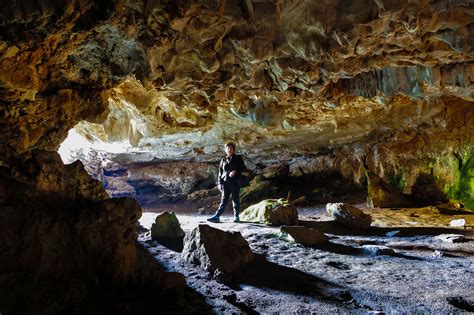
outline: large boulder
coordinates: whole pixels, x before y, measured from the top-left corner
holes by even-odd
[[[281,226],[280,229],[281,232],[286,234],[288,239],[296,242],[306,246],[315,246],[327,243],[329,238],[321,232],[312,228],[308,228],[303,226]]]
[[[366,214],[360,209],[349,204],[343,203],[327,203],[326,208],[327,212],[339,223],[349,228],[357,230],[364,230],[369,228],[372,220],[370,215]]]
[[[367,177],[368,179],[368,202],[370,206],[377,207],[385,208],[396,207],[407,207],[414,206],[413,202],[409,200],[409,197],[398,190],[394,187],[386,183],[380,178],[374,174],[369,172]]]
[[[181,256],[185,261],[199,265],[202,268],[211,272],[218,270],[230,274],[234,274],[241,270],[255,258],[247,241],[243,238],[240,232],[224,231],[214,228],[208,225],[201,224],[190,233],[185,236],[184,241],[184,247]]]
[[[240,214],[240,218],[242,221],[262,223],[276,225],[298,225],[298,212],[295,206],[291,204],[284,198],[279,199],[268,199],[264,200],[257,204],[251,206],[247,208]]]
[[[185,232],[183,231],[177,218],[174,212],[163,212],[156,217],[155,221],[152,225],[151,230],[151,235],[152,239],[156,240],[165,239],[177,239],[185,237]]]

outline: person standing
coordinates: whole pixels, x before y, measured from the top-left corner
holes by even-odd
[[[236,149],[233,141],[225,144],[225,150],[227,154],[220,162],[218,176],[218,187],[221,192],[221,202],[215,214],[206,220],[213,222],[220,222],[220,217],[224,211],[231,195],[232,197],[232,203],[234,215],[234,222],[240,222],[239,216],[240,210],[240,188],[239,179],[246,168],[242,158],[240,155],[235,154]]]

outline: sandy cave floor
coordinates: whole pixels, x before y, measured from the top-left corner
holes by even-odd
[[[189,215],[189,211],[177,215],[184,230],[188,232],[199,224],[208,224],[223,230],[240,231],[256,255],[255,263],[229,285],[224,285],[216,280],[207,272],[180,259],[180,253],[151,240],[150,232],[139,233],[139,240],[167,270],[182,273],[186,277],[188,286],[205,301],[206,305],[199,303],[194,304],[192,297],[183,302],[189,312],[288,313],[328,313],[332,312],[371,313],[412,312],[435,313],[463,313],[474,312],[474,215],[442,215],[432,208],[408,209],[364,209],[374,217],[371,229],[366,232],[356,232],[339,227],[326,213],[324,206],[317,207],[299,208],[300,224],[318,229],[330,236],[330,243],[315,249],[284,240],[279,233],[279,228],[253,223],[233,223],[229,209],[222,218],[223,223],[208,223],[204,214]],[[363,250],[371,245],[384,245],[396,251],[391,255],[376,255]],[[450,243],[439,240],[435,236],[448,233],[462,234],[465,238],[464,242]],[[144,212],[139,223],[148,230],[160,209],[150,209],[156,212]],[[465,218],[467,228],[449,228],[449,221],[460,218]]]

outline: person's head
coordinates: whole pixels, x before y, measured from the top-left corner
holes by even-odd
[[[232,142],[228,142],[228,144],[227,142],[225,146],[225,150],[227,154],[228,156],[229,154],[229,156],[234,154],[235,152],[235,144]]]

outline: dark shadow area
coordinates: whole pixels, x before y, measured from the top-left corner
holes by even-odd
[[[153,239],[155,240],[160,244],[171,250],[175,251],[176,252],[182,252],[184,245],[183,246],[184,235],[183,237],[177,238],[165,238]]]
[[[305,205],[335,202],[340,202],[361,203],[366,201],[367,195],[367,185],[364,181],[359,185],[343,177],[340,172],[322,172],[314,174],[306,174],[296,177],[288,176],[282,183],[280,189],[284,198],[287,196],[289,191],[291,191],[291,196],[293,200],[297,199],[301,197],[305,197]]]
[[[456,297],[451,297],[447,298],[448,303],[453,306],[462,310],[469,312],[474,312],[474,302],[466,300],[464,297],[458,296]]]
[[[26,272],[14,272],[0,275],[0,311],[1,315],[18,314],[153,314],[158,311],[163,314],[178,313],[198,313],[209,314],[213,313],[211,306],[207,304],[205,297],[189,287],[180,285],[179,275],[171,273],[164,273],[162,266],[157,262],[149,252],[137,245],[138,249],[139,270],[135,279],[125,283],[118,283],[99,274],[78,273],[63,275],[40,276]]]
[[[364,250],[360,248],[355,247],[348,245],[337,243],[332,242],[328,242],[327,244],[320,245],[311,247],[313,248],[337,254],[345,255],[362,256],[375,256],[368,253],[364,252]],[[397,253],[389,255],[384,255],[386,256],[395,257],[413,260],[424,260],[418,257]],[[338,266],[332,266],[336,268]]]
[[[331,289],[344,289],[341,286],[318,277],[293,268],[283,266],[267,261],[263,255],[255,254],[255,259],[240,275],[235,278],[235,282],[239,284],[245,284],[254,286],[259,288],[263,287],[280,291],[293,293],[305,296],[320,296],[326,299],[329,297],[328,292]]]
[[[412,188],[412,193],[411,195],[415,203],[421,206],[427,206],[435,204],[439,204],[444,203],[448,201],[447,195],[440,189],[433,175],[425,173],[420,173],[417,178],[415,183]]]
[[[317,221],[299,220],[299,224],[303,226],[316,229],[324,233],[339,235],[366,236],[386,236],[387,233],[393,231],[400,231],[395,235],[398,237],[403,237],[424,236],[422,235],[430,236],[442,234],[460,234],[466,236],[474,236],[474,231],[465,229],[444,228],[438,227],[392,227],[388,228],[376,227],[371,227],[367,230],[363,231],[349,229],[341,225],[335,221]]]

